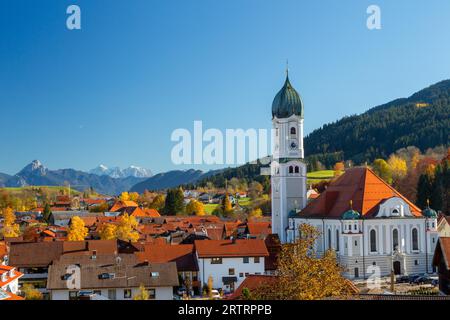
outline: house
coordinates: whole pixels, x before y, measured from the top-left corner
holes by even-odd
[[[202,287],[208,284],[209,277],[212,277],[214,289],[221,289],[227,292],[233,292],[249,274],[265,274],[265,258],[269,256],[266,246],[263,240],[252,239],[246,240],[240,240],[232,239],[230,240],[198,240],[194,242],[197,260],[199,267],[199,277]]]
[[[91,295],[101,296],[110,300],[132,300],[139,292],[142,284],[149,294],[149,299],[156,300],[172,300],[174,287],[179,285],[178,276],[175,262],[150,264],[146,262],[140,264],[134,255],[126,254],[119,255],[115,254],[98,254],[94,256],[63,256],[50,266],[47,287],[52,300],[79,300]]]
[[[433,261],[433,265],[438,268],[439,284],[439,289],[443,294],[450,295],[450,237],[440,237],[435,251]]]
[[[438,232],[440,237],[450,237],[450,216],[444,215],[445,214],[440,214],[438,218]]]
[[[370,169],[366,167],[355,167],[348,170],[331,183],[325,191],[315,200],[309,203],[304,209],[290,212],[286,233],[288,243],[299,238],[299,224],[309,224],[317,228],[321,234],[316,244],[316,251],[320,254],[329,249],[336,251],[339,263],[345,268],[345,276],[349,278],[366,278],[373,272],[373,268],[379,268],[380,276],[388,276],[392,269],[396,275],[403,275],[434,272],[432,261],[434,250],[438,240],[437,221],[437,215],[435,211],[428,207],[422,210],[381,179]]]
[[[114,203],[114,204],[109,211],[112,212],[116,212],[123,208],[130,208],[128,207],[134,208],[138,207],[138,204],[136,202],[132,201],[124,201],[120,200]]]
[[[15,295],[18,294],[19,290],[19,280],[23,275],[23,273],[17,271],[15,267],[10,266],[0,265],[0,292],[2,291],[7,293],[11,293]]]
[[[178,274],[181,281],[180,285],[186,286],[188,283],[196,294],[201,294],[201,288],[198,276],[198,272],[199,270],[194,248],[194,245],[190,244],[180,244],[176,245],[164,244],[145,244],[140,252],[136,252],[135,254],[140,262],[159,263],[175,262],[176,264]]]
[[[24,274],[19,283],[31,283],[36,288],[43,293],[45,298],[48,294],[46,288],[48,273],[48,269],[52,262],[59,259],[63,255],[70,255],[74,256],[91,255],[93,252],[98,253],[107,253],[112,254],[118,252],[117,240],[90,240],[86,241],[62,241],[40,242],[14,242],[10,243],[10,248],[8,258],[8,264],[16,267],[18,271]]]

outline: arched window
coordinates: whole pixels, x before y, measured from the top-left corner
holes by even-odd
[[[295,166],[295,173],[299,173],[299,167],[297,166]]]
[[[291,135],[296,135],[296,131],[295,127],[291,127],[290,131]]]
[[[293,166],[290,166],[289,169],[289,173],[293,173],[294,169]]]
[[[340,230],[336,229],[336,250],[338,253],[339,249],[339,231]]]
[[[415,250],[419,250],[418,239],[418,232],[417,228],[413,228],[412,231],[412,249]]]
[[[328,249],[331,249],[332,247],[332,242],[331,233],[331,229],[328,229]]]
[[[376,232],[373,228],[370,232],[370,251],[372,252],[376,252],[377,250],[376,236]]]
[[[397,250],[399,245],[399,237],[398,230],[396,229],[394,229],[392,233],[392,238],[393,250]]]

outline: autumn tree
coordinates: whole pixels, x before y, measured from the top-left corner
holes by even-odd
[[[117,239],[117,227],[115,224],[109,223],[107,223],[102,225],[99,231],[99,233],[101,240],[110,240]]]
[[[208,295],[211,299],[212,297],[212,292],[214,283],[213,282],[213,277],[210,275],[208,278],[207,283]]]
[[[135,192],[130,192],[129,195],[129,197],[128,197],[130,201],[132,201],[136,202],[139,198],[139,193]]]
[[[261,217],[262,215],[262,210],[259,208],[254,208],[250,211],[249,216],[250,217]]]
[[[339,162],[336,162],[333,168],[334,172],[334,175],[337,176],[338,176],[343,173],[345,169],[345,165],[343,161]]]
[[[13,237],[17,237],[21,234],[20,233],[19,225],[15,223],[16,217],[13,210],[9,207],[2,210],[3,222],[3,228],[0,230],[3,237],[8,238]]]
[[[233,209],[231,201],[230,201],[228,193],[225,193],[225,194],[222,200],[221,207],[222,213],[225,215],[229,215],[233,213]]]
[[[389,184],[393,183],[392,182],[392,172],[390,167],[387,162],[383,159],[376,159],[373,163],[373,169],[378,176],[382,179]]]
[[[264,189],[261,183],[254,181],[250,183],[249,188],[249,197],[253,199],[255,199],[259,197],[262,193]]]
[[[408,169],[406,161],[398,156],[394,154],[389,157],[389,158],[387,162],[390,168],[392,175],[393,182],[396,183],[402,179],[405,178]]]
[[[120,196],[119,197],[120,200],[123,201],[128,201],[130,200],[130,196],[128,192],[122,192]]]
[[[43,296],[41,292],[37,289],[35,289],[33,285],[30,283],[24,283],[21,289],[21,291],[24,296],[26,300],[43,300]]]
[[[165,199],[164,195],[160,194],[156,195],[151,203],[150,202],[149,208],[155,209],[159,211],[162,211],[165,205]]]
[[[337,263],[335,252],[331,250],[326,251],[322,256],[316,253],[315,245],[320,236],[320,232],[313,226],[306,224],[299,225],[299,234],[302,236],[293,243],[289,243],[283,244],[278,260],[276,273],[277,277],[269,283],[263,285],[257,289],[253,290],[252,295],[257,299],[288,300],[312,300],[321,299],[329,297],[346,297],[350,292],[350,288],[347,281],[342,275],[343,270]]]
[[[133,300],[149,300],[149,295],[148,291],[142,283],[139,288],[139,292],[133,297]]]
[[[72,217],[68,232],[67,239],[69,241],[84,241],[88,234],[88,230],[85,226],[85,224],[83,220],[78,216],[73,216],[75,217]]]
[[[203,216],[205,215],[204,206],[200,201],[193,199],[187,204],[187,205],[185,210],[187,214],[192,215]]]
[[[139,238],[139,234],[136,230],[138,223],[134,216],[131,216],[126,213],[120,217],[116,230],[116,237],[121,240],[128,241],[136,242]]]

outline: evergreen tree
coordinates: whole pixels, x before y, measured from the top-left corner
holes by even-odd
[[[181,188],[176,188],[172,189],[168,189],[165,201],[164,213],[167,215],[174,215],[185,212],[184,211],[184,197],[183,192]]]
[[[44,221],[49,224],[52,222],[53,218],[53,217],[50,206],[47,202],[44,207],[44,209],[42,213],[43,218],[43,222]]]

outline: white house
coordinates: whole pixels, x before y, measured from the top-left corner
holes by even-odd
[[[199,273],[199,279],[201,283],[201,287],[208,284],[208,280],[211,275],[213,282],[213,288],[217,289],[221,289],[225,292],[233,292],[249,274],[264,274],[265,270],[265,258],[269,256],[264,240],[251,239],[245,240],[232,240],[195,240],[195,246],[196,256],[198,261]]]

